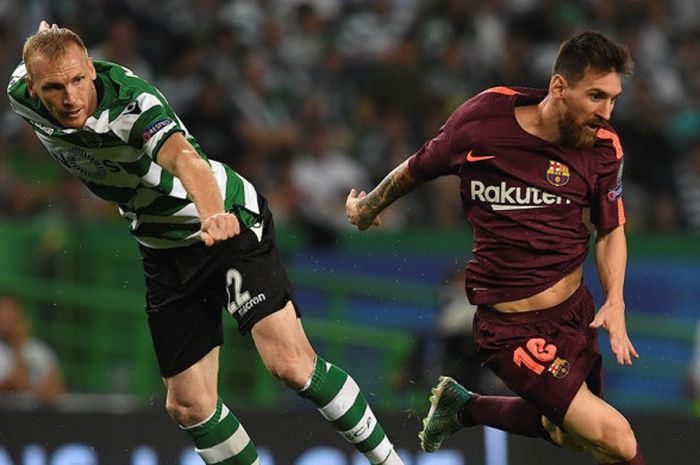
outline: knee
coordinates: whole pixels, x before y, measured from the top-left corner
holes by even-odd
[[[313,357],[302,354],[287,353],[289,354],[279,355],[273,360],[267,362],[266,366],[269,372],[275,377],[291,388],[297,390],[302,389],[312,374],[313,370]]]
[[[633,432],[628,422],[625,420],[616,425],[609,425],[603,428],[599,439],[596,444],[598,449],[607,456],[619,461],[624,461],[632,459],[636,455],[637,449],[637,442]]]
[[[166,410],[169,416],[179,425],[183,427],[187,427],[195,425],[207,419],[213,412],[216,407],[216,399],[209,399],[204,396],[194,397],[190,398],[172,395],[168,395],[166,401]]]

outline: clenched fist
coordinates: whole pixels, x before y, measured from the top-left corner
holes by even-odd
[[[236,216],[231,213],[217,213],[203,220],[201,226],[201,237],[206,246],[210,246],[233,237],[240,233],[240,225]]]

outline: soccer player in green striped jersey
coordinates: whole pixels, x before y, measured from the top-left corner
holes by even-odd
[[[14,72],[7,90],[12,109],[31,125],[42,144],[63,167],[80,178],[93,193],[118,206],[140,248],[147,290],[146,303],[149,326],[161,374],[167,387],[166,408],[171,417],[193,440],[197,451],[206,464],[239,465],[259,464],[258,452],[241,424],[218,396],[217,386],[219,346],[223,343],[222,307],[236,319],[241,334],[249,331],[267,369],[302,397],[313,402],[327,421],[372,464],[403,465],[355,381],[340,368],[316,355],[304,332],[287,275],[275,245],[273,217],[264,199],[249,182],[228,166],[208,158],[157,89],[119,65],[91,60],[81,39],[71,31],[42,21],[38,31],[24,42],[23,61]]]

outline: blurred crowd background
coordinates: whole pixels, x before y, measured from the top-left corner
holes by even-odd
[[[43,18],[74,29],[85,39],[93,58],[118,62],[157,85],[211,158],[226,161],[260,187],[272,203],[279,222],[304,223],[323,240],[333,229],[347,227],[342,206],[350,187],[369,188],[434,135],[446,118],[463,100],[495,84],[546,87],[558,45],[571,34],[588,28],[602,31],[630,46],[637,65],[634,76],[626,80],[613,119],[626,151],[625,192],[630,231],[700,231],[700,3],[696,0],[243,0],[114,0],[16,1],[0,0],[0,75],[8,76],[21,58],[21,45]],[[91,199],[76,180],[63,174],[37,143],[29,128],[4,106],[0,131],[0,215],[11,217],[28,216],[50,207],[69,216],[117,214]],[[395,208],[388,227],[428,224],[440,228],[463,227],[453,184],[445,180],[410,197],[411,208]]]
[[[437,132],[450,113],[471,96],[496,85],[547,87],[552,62],[562,41],[583,29],[597,29],[630,47],[637,66],[634,75],[626,79],[612,122],[620,135],[626,155],[624,181],[629,234],[693,238],[700,230],[700,0],[61,0],[0,0],[0,75],[7,79],[21,58],[21,46],[43,18],[74,30],[84,38],[92,57],[122,64],[158,87],[210,157],[228,163],[254,183],[270,201],[278,226],[304,229],[313,244],[332,248],[349,230],[343,204],[350,188],[369,189]],[[96,351],[95,364],[107,361],[107,350],[130,349],[128,342],[117,347],[99,341],[119,330],[127,318],[142,318],[137,309],[101,297],[118,296],[141,271],[129,261],[130,276],[124,278],[120,253],[104,251],[104,239],[81,235],[72,247],[101,253],[87,258],[66,252],[72,231],[57,225],[116,218],[117,210],[96,198],[51,159],[27,125],[4,104],[0,109],[0,226],[27,219],[41,231],[41,240],[28,246],[42,256],[31,264],[42,278],[70,280],[77,275],[88,287],[27,290],[31,273],[16,283],[3,274],[0,289],[19,290],[32,305],[35,324],[45,337],[55,335],[57,345],[68,373],[66,383],[69,390],[120,389],[126,377],[119,366],[105,386],[102,372],[91,386],[80,370],[89,354]],[[350,247],[353,257],[338,256],[324,269],[324,256],[298,254],[291,262],[329,275],[309,275],[308,283],[325,282],[330,316],[338,294],[345,300],[358,275],[344,283],[337,266],[356,272],[366,261],[368,269],[393,267],[377,298],[385,303],[409,298],[423,306],[403,322],[384,316],[386,330],[414,331],[415,340],[388,332],[370,342],[384,345],[387,353],[414,346],[413,355],[391,383],[398,389],[425,375],[425,335],[435,321],[418,314],[430,305],[452,307],[436,319],[437,331],[463,362],[473,355],[463,353],[469,323],[459,279],[443,278],[443,263],[409,262],[396,254],[381,261]],[[456,179],[441,179],[414,192],[384,214],[384,228],[401,232],[421,227],[457,233],[459,244],[468,236],[460,209]],[[689,392],[700,392],[700,346],[696,349],[689,376],[685,373],[690,335],[698,311],[690,276],[674,283],[688,292],[678,300],[682,320],[673,320],[666,335],[657,326],[669,316],[652,298],[647,304],[659,320],[640,320],[653,336],[646,352],[653,354],[657,339],[670,335],[685,344],[676,352],[657,351],[659,365],[648,365],[648,373],[668,372],[670,397],[680,397],[679,378],[688,379]],[[364,300],[355,304],[365,312],[347,312],[347,318],[366,318],[357,339],[384,317]],[[319,339],[337,333],[338,351],[354,337],[348,328],[336,333],[329,323],[308,324]],[[399,283],[402,273],[444,289],[441,303],[434,303],[420,285]],[[88,346],[72,346],[90,323],[101,328]],[[117,289],[91,300],[85,292],[109,282]],[[308,294],[309,307],[325,308],[325,301]],[[370,294],[377,279],[367,274],[362,284]],[[100,312],[113,308],[114,317],[94,316],[93,304]],[[304,273],[292,273],[295,285],[305,286]],[[140,307],[142,298],[137,291],[126,300]],[[140,334],[141,350],[149,352],[147,334]],[[3,254],[24,253],[8,244]],[[686,244],[673,240],[665,243],[680,249]],[[82,311],[65,310],[72,305],[83,305]],[[627,394],[627,385],[621,385],[620,398]],[[155,371],[149,360],[143,371]],[[428,240],[429,248],[445,246]],[[52,310],[62,305],[60,317]],[[655,249],[660,258],[668,251]]]

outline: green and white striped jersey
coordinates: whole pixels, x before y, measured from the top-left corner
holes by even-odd
[[[200,240],[200,220],[195,205],[190,201],[180,180],[159,166],[156,162],[158,152],[165,140],[175,132],[182,132],[203,159],[209,162],[222,194],[227,211],[236,210],[244,226],[251,227],[260,212],[257,193],[252,184],[229,167],[217,161],[209,160],[194,139],[157,89],[125,68],[109,62],[95,61],[97,76],[96,84],[102,88],[102,94],[95,112],[81,129],[63,128],[54,122],[38,98],[29,95],[24,64],[20,64],[13,73],[7,91],[12,109],[30,124],[41,142],[55,159],[66,169],[79,177],[92,192],[103,199],[117,204],[122,216],[130,222],[131,232],[141,244],[154,248],[168,248],[185,246]]]

